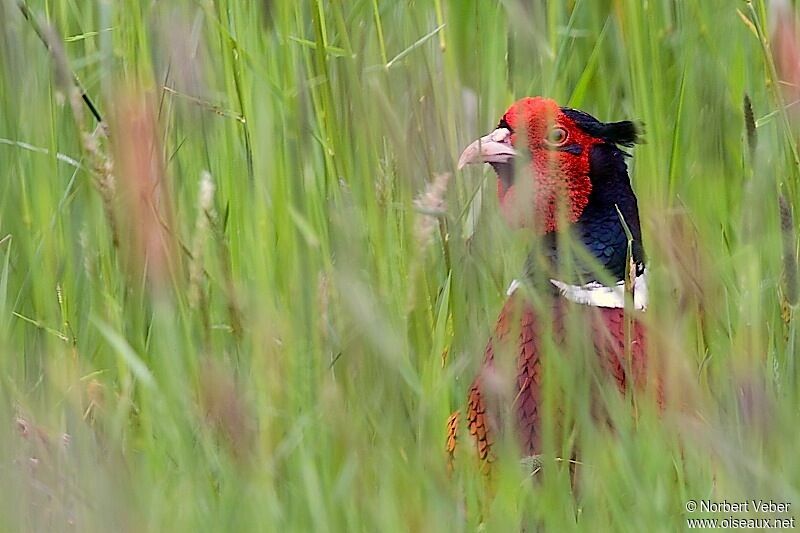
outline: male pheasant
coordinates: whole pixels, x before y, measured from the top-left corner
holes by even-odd
[[[501,212],[510,226],[528,228],[538,235],[522,279],[513,281],[486,350],[484,362],[468,393],[466,423],[477,444],[480,460],[492,460],[492,445],[501,426],[502,411],[510,407],[523,456],[540,455],[542,444],[542,395],[544,343],[549,339],[557,346],[565,347],[579,333],[587,336],[600,365],[624,392],[630,385],[642,389],[648,377],[644,327],[637,317],[647,305],[646,269],[637,202],[629,180],[624,147],[631,147],[640,139],[636,125],[630,121],[603,123],[583,111],[558,106],[552,99],[526,97],[516,102],[506,111],[495,130],[469,145],[459,158],[458,169],[473,163],[490,163],[497,176],[497,191]],[[505,394],[497,394],[496,357],[516,357],[516,378]],[[460,417],[456,411],[448,423],[447,451],[453,456]],[[565,239],[568,235],[584,252],[565,262]],[[579,332],[574,332],[574,321],[566,316],[577,318]],[[655,385],[660,399],[660,384]],[[536,294],[536,306],[530,296]]]

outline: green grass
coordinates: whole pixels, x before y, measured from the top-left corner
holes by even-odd
[[[799,505],[797,309],[788,305],[783,240],[796,253],[796,236],[781,234],[778,194],[795,207],[800,201],[792,111],[783,112],[769,46],[769,16],[764,2],[638,0],[549,2],[196,0],[175,2],[32,0],[28,3],[51,45],[50,53],[12,0],[0,0],[0,429],[0,521],[3,530],[148,531],[386,531],[679,530],[686,527],[686,500],[770,499]],[[445,420],[462,402],[510,280],[520,273],[531,236],[508,230],[499,218],[489,170],[455,171],[455,160],[466,143],[489,130],[512,100],[540,93],[608,120],[641,119],[648,143],[635,148],[631,174],[642,212],[653,288],[647,319],[685,406],[660,418],[645,407],[635,424],[626,401],[607,395],[617,431],[613,436],[588,422],[589,395],[562,363],[565,410],[547,414],[578,421],[584,474],[576,497],[566,465],[546,457],[539,483],[528,480],[508,445],[489,483],[479,473],[466,440],[452,476],[443,451]],[[443,212],[426,222],[413,201],[438,174],[450,173]],[[109,124],[110,137],[83,143],[95,122],[72,92],[71,69]],[[759,140],[754,156],[748,155],[742,100],[752,98]],[[419,227],[428,223],[429,238],[420,243]]]

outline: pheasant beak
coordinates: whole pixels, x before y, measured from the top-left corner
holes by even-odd
[[[489,134],[478,139],[471,143],[462,153],[459,159],[457,169],[461,169],[468,164],[483,163],[506,163],[516,156],[517,152],[514,149],[511,143],[511,132],[506,128],[498,128]]]

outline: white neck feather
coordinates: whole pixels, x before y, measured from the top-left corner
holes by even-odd
[[[597,307],[612,308],[625,308],[625,293],[624,281],[619,281],[613,286],[607,286],[595,281],[582,285],[573,285],[552,278],[551,282],[567,300],[580,304]],[[645,270],[635,278],[633,285],[633,303],[635,308],[639,310],[646,309],[648,300],[647,277],[647,270]],[[514,279],[507,290],[507,295],[510,296],[518,289],[521,284],[520,280]]]

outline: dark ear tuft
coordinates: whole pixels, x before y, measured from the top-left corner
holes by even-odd
[[[577,126],[589,134],[607,142],[623,146],[630,147],[637,143],[643,143],[641,136],[643,131],[643,125],[629,121],[606,123],[601,122],[592,116],[585,112],[569,108],[562,108],[562,112],[575,122]]]
[[[642,131],[641,126],[629,121],[623,121],[603,124],[602,130],[599,136],[608,141],[623,146],[630,147],[637,143],[642,143],[641,135]]]

